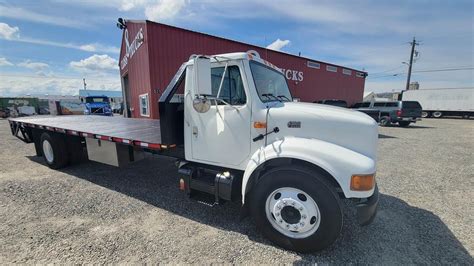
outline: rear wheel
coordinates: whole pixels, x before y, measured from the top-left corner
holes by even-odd
[[[64,167],[68,162],[68,155],[66,145],[63,139],[45,132],[41,135],[40,142],[40,146],[42,150],[42,154],[48,166],[53,169],[58,169]]]
[[[439,111],[435,111],[437,112],[433,112],[432,116],[436,118],[441,118],[443,115],[443,113]]]
[[[399,121],[398,123],[400,127],[408,127],[410,123],[409,121]]]
[[[258,229],[270,240],[282,247],[300,252],[310,252],[324,249],[333,243],[341,233],[343,218],[338,196],[331,185],[317,172],[306,168],[294,166],[274,168],[263,175],[252,192],[251,199],[251,211]]]
[[[423,111],[421,115],[422,118],[426,118],[430,117],[430,113],[426,111]]]
[[[382,126],[388,126],[390,123],[390,118],[387,116],[382,116],[381,118],[380,116],[379,124]]]

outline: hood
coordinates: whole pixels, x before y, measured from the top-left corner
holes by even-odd
[[[268,126],[271,128],[278,126],[282,134],[270,134],[278,139],[278,135],[317,139],[335,144],[357,152],[375,160],[378,138],[378,126],[377,122],[367,115],[358,111],[345,108],[319,104],[296,102],[286,102],[277,104],[269,110]]]

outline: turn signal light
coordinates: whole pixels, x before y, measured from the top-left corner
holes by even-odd
[[[182,177],[179,181],[179,188],[181,191],[185,191],[185,182],[183,178]]]
[[[351,180],[350,189],[354,191],[368,191],[373,189],[375,185],[375,172],[374,174],[364,175],[352,175]]]
[[[254,122],[254,128],[266,128],[267,126],[268,125],[264,122]]]

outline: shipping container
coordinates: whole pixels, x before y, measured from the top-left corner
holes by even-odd
[[[191,55],[196,54],[209,55],[253,50],[259,53],[262,58],[281,68],[287,79],[293,97],[305,102],[312,102],[325,99],[337,99],[344,100],[350,105],[362,100],[365,82],[366,72],[325,62],[272,50],[249,44],[149,21],[143,21],[125,20],[126,27],[123,32],[119,64],[124,102],[129,117],[159,119],[158,104],[158,99],[182,63],[188,60]]]

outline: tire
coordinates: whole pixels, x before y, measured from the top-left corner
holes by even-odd
[[[379,122],[380,126],[384,126],[384,127],[389,125],[390,123],[390,118],[387,116],[381,116]]]
[[[69,161],[68,156],[67,148],[64,139],[59,137],[45,132],[41,134],[40,142],[40,146],[42,149],[42,154],[45,161],[48,166],[52,169],[59,169],[67,165]]]
[[[399,121],[398,123],[400,127],[408,127],[410,124],[410,122],[408,121]]]
[[[422,118],[429,118],[431,116],[430,112],[424,111],[423,111],[421,115]]]
[[[432,113],[432,116],[435,118],[441,118],[443,115],[443,113],[439,111],[436,111]]]
[[[327,248],[338,238],[342,229],[343,216],[338,196],[333,187],[317,172],[307,168],[296,166],[286,166],[273,169],[263,175],[252,190],[250,210],[259,231],[272,242],[286,249],[302,252],[311,252]],[[295,226],[300,226],[301,232],[289,231]],[[280,192],[280,198],[276,197]]]

